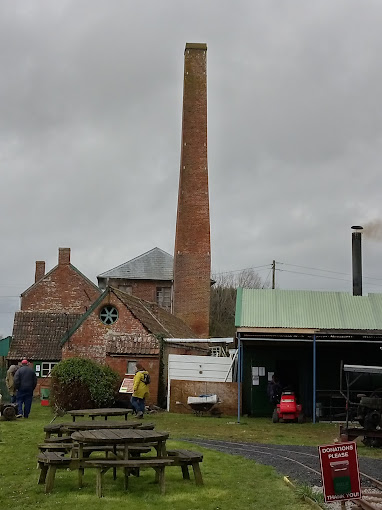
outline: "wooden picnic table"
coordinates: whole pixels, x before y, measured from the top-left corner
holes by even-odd
[[[72,433],[76,431],[95,430],[95,429],[99,430],[114,429],[139,429],[142,427],[147,430],[151,428],[152,429],[154,428],[154,424],[146,422],[140,420],[118,421],[99,421],[92,420],[90,421],[81,421],[70,423],[65,423],[61,430],[63,432],[68,433]]]
[[[79,459],[84,458],[83,449],[85,445],[113,445],[115,448],[115,454],[117,457],[117,445],[124,445],[123,456],[124,460],[129,458],[129,446],[140,444],[149,443],[153,445],[157,452],[157,457],[166,457],[166,452],[165,443],[169,436],[169,433],[152,430],[122,429],[98,429],[94,430],[85,430],[72,433],[71,438],[79,444]]]
[[[115,416],[125,416],[125,420],[127,420],[127,415],[133,412],[131,409],[121,408],[102,408],[98,409],[87,409],[73,410],[66,412],[73,417],[72,418],[75,423],[76,417],[80,417],[89,416],[93,421],[97,417],[103,417],[106,421],[108,417]]]

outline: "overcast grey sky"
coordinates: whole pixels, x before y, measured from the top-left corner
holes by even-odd
[[[382,220],[382,120],[380,102],[382,86],[382,3],[378,0],[252,0],[134,1],[123,0],[4,0],[0,1],[0,158],[1,170],[0,209],[1,215],[0,334],[11,334],[13,315],[20,302],[15,297],[33,283],[35,260],[45,260],[49,271],[57,262],[58,247],[71,247],[73,264],[91,278],[156,246],[173,253],[180,154],[184,43],[205,41],[208,46],[208,132],[212,257],[214,272],[261,266],[258,273],[266,280],[272,260],[280,262],[276,276],[279,288],[351,291],[351,225]],[[364,280],[364,292],[382,292],[382,242],[365,238],[363,256]],[[317,273],[308,267],[335,271]]]

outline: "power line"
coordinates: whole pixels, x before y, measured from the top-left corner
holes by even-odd
[[[285,272],[310,276],[321,278],[337,280],[346,282],[350,283],[353,281],[350,279],[345,279],[316,274],[301,272],[294,271],[288,270],[276,269],[276,270],[281,272]],[[367,282],[367,285],[371,286],[382,287],[382,284],[370,283],[372,282]]]
[[[232,270],[228,271],[216,272],[212,272],[212,274],[218,276],[216,275],[230,274],[238,272],[241,272],[249,270],[253,270],[261,268],[268,268],[272,265],[270,264],[266,264],[264,265],[257,266],[251,267],[249,267],[241,269]]]
[[[322,269],[311,267],[298,265],[286,263],[278,262],[275,263],[279,264],[294,267],[306,269],[310,269],[310,270],[326,272],[330,273],[343,275],[347,276],[351,276],[351,274],[337,271]],[[363,278],[366,279],[378,280],[382,281],[382,278],[381,278],[374,276],[369,276],[363,275]]]
[[[345,275],[349,275],[349,273],[345,273],[336,271],[329,270],[316,268],[305,266],[298,265],[285,263],[279,262],[277,261],[276,263],[281,265],[285,265],[295,267],[306,269],[314,270],[319,271],[333,273]]]

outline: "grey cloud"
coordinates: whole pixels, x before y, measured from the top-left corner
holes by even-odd
[[[280,287],[351,291],[351,252],[350,225],[382,220],[380,200],[381,178],[382,121],[378,108],[382,77],[380,62],[382,5],[376,1],[336,0],[280,2],[275,0],[186,2],[171,1],[135,3],[118,0],[106,2],[96,0],[15,2],[8,0],[0,5],[0,161],[2,178],[0,190],[2,257],[0,295],[18,294],[33,282],[35,260],[46,259],[48,269],[56,265],[58,246],[71,246],[73,263],[90,278],[155,246],[173,252],[179,167],[184,42],[208,42],[209,160],[213,270],[225,271],[279,262],[342,272],[338,280],[291,273],[286,271],[317,272],[279,265],[278,280]],[[364,238],[364,274],[375,278],[365,281],[365,292],[382,292],[379,264],[382,253],[382,244]],[[12,311],[18,308],[17,298],[0,298],[0,334],[11,333]],[[259,270],[264,279],[269,273],[268,267]]]

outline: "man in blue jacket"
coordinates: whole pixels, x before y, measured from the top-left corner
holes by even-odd
[[[31,409],[33,394],[35,388],[37,384],[37,378],[35,372],[30,368],[29,363],[25,358],[21,363],[21,367],[19,369],[16,373],[14,379],[14,385],[17,392],[17,396],[16,398],[18,406],[18,413],[17,417],[21,417],[28,418]]]

